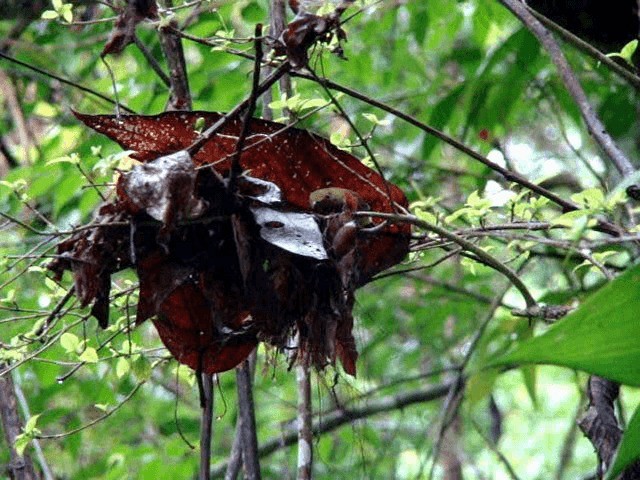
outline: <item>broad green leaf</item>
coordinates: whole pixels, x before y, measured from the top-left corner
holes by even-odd
[[[624,384],[640,386],[640,319],[638,312],[640,305],[640,265],[632,268],[597,291],[586,299],[582,305],[543,334],[517,344],[514,349],[489,363],[489,368],[500,365],[549,364],[564,366],[602,376]]]
[[[471,376],[467,382],[465,390],[465,397],[472,407],[492,393],[495,382],[499,375],[499,370],[495,369],[487,369]]]
[[[537,397],[537,366],[533,365],[525,365],[520,369],[522,374],[525,385],[526,388],[533,405],[536,407],[538,406]]]
[[[92,347],[87,347],[85,350],[79,357],[80,360],[89,363],[97,363],[99,359],[96,349]]]
[[[613,480],[629,465],[640,458],[640,406],[638,406],[625,432],[619,445],[611,467],[607,473],[606,480]]]

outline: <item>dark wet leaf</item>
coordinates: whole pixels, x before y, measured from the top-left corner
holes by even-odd
[[[123,199],[131,203],[134,211],[141,210],[145,212],[150,216],[168,226],[173,226],[176,222],[189,218],[195,218],[202,215],[206,207],[203,201],[195,196],[195,183],[197,173],[188,153],[183,150],[154,160],[135,167],[129,172],[122,176],[118,184],[119,193]]]

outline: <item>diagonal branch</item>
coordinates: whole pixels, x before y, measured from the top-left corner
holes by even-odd
[[[523,22],[527,29],[533,33],[547,51],[558,71],[566,88],[578,107],[590,133],[600,147],[611,160],[623,178],[630,177],[636,170],[631,162],[614,141],[589,102],[581,85],[558,44],[548,29],[529,11],[524,3],[519,0],[500,0],[501,3]],[[633,185],[627,189],[628,195],[636,200],[640,199],[640,186]]]
[[[168,28],[160,28],[159,35],[161,46],[169,67],[170,95],[168,106],[168,110],[190,110],[192,101],[189,86],[184,55],[181,38]],[[166,0],[166,7],[172,7],[172,0]],[[171,20],[169,24],[173,27],[177,27],[175,20]]]

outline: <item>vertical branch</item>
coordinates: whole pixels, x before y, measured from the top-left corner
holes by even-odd
[[[159,36],[162,49],[168,64],[170,84],[170,96],[167,108],[169,110],[190,110],[192,102],[190,92],[186,70],[186,66],[181,38],[170,30],[178,27],[174,19],[169,22],[169,28],[161,28],[159,32]],[[166,0],[165,4],[168,8],[173,6],[172,0]]]
[[[239,417],[238,430],[240,434],[242,449],[242,455],[245,477],[248,480],[260,480],[261,476],[260,470],[255,418],[255,413],[253,396],[252,391],[252,371],[251,358],[243,362],[236,370],[239,407]]]
[[[15,446],[16,438],[21,434],[22,424],[18,412],[15,388],[11,374],[9,373],[4,375],[0,375],[0,419],[2,423],[2,428],[9,450],[11,460],[8,469],[11,478],[15,480],[36,480],[37,478],[32,461],[28,455],[23,455],[18,452]],[[0,363],[0,367],[4,368],[6,365]]]
[[[255,110],[260,84],[260,71],[263,54],[262,45],[262,24],[257,24],[255,28],[255,60],[252,81],[252,87],[248,105],[243,120],[242,128],[236,144],[236,149],[231,161],[229,184],[228,190],[233,193],[235,188],[235,183],[238,177],[242,172],[240,161],[241,154],[248,134],[249,134],[251,121]]]
[[[281,35],[286,26],[286,4],[285,0],[271,0],[270,5],[270,23],[271,35],[274,40],[277,40]],[[283,94],[290,98],[292,90],[290,77],[288,75],[284,75],[279,81],[280,91]]]
[[[312,479],[312,462],[313,442],[310,368],[308,364],[304,363],[296,367],[296,374],[298,401],[297,427],[298,431],[298,460],[297,479],[302,480]],[[271,34],[274,39],[278,39],[286,26],[286,6],[284,0],[270,0],[270,20]],[[291,97],[292,89],[289,75],[284,75],[280,80],[280,92],[288,98]]]
[[[298,432],[298,461],[297,480],[308,480],[312,479],[313,448],[312,411],[310,379],[310,368],[306,361],[296,367],[296,373],[298,400],[297,424]]]
[[[197,372],[201,379],[201,408],[202,406],[200,433],[200,463],[199,480],[210,480],[210,466],[211,452],[212,426],[214,399],[213,390],[213,376],[202,372]]]

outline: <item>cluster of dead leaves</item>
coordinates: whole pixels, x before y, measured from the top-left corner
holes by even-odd
[[[164,344],[178,361],[203,372],[213,373],[230,369],[245,359],[260,341],[296,352],[297,359],[321,368],[339,358],[346,372],[355,374],[356,349],[352,333],[354,290],[370,280],[377,273],[401,261],[408,251],[409,227],[354,217],[355,210],[392,211],[407,204],[403,192],[354,157],[312,133],[254,118],[239,161],[245,172],[231,183],[228,177],[242,123],[240,119],[232,119],[192,157],[185,150],[199,135],[196,124],[206,128],[222,118],[211,112],[170,112],[155,116],[96,116],[76,114],[85,124],[117,141],[143,163],[118,178],[116,200],[101,206],[91,227],[58,244],[59,257],[49,266],[59,279],[65,270],[73,271],[76,294],[83,305],[93,304],[92,313],[104,328],[108,323],[111,274],[128,267],[136,270],[140,284],[137,324],[151,318]]]

